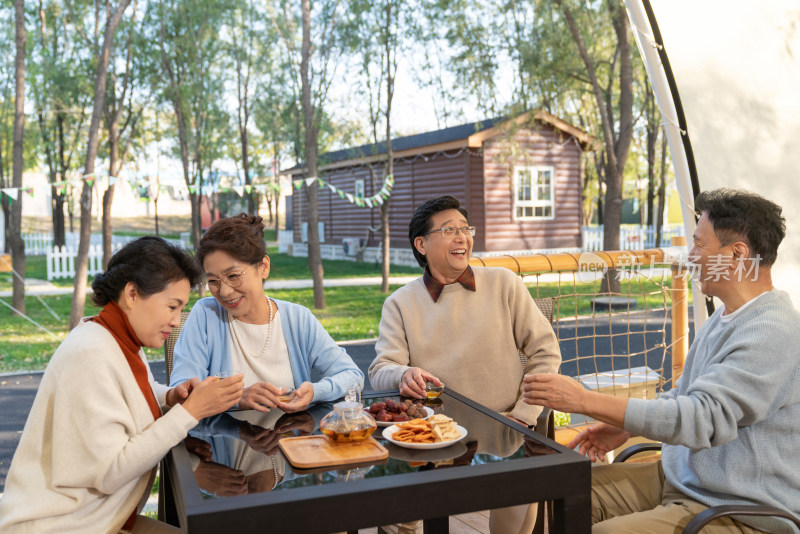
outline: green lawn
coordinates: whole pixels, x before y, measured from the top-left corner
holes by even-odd
[[[269,254],[271,261],[271,267],[270,280],[311,279],[311,272],[307,264],[307,258],[301,257],[292,257],[285,254],[278,254],[276,249],[270,249]],[[342,260],[323,260],[324,278],[368,277],[381,275],[381,265],[374,263],[361,263]],[[41,280],[46,280],[46,256],[27,256],[26,261],[26,278]],[[422,270],[418,267],[412,267],[391,265],[390,276],[420,275]],[[10,291],[12,287],[12,274],[3,272],[0,276],[0,291]],[[56,287],[73,287],[74,283],[72,277],[50,281]],[[93,277],[89,277],[90,285]]]
[[[325,290],[326,310],[311,310],[336,341],[341,341],[377,337],[381,311],[386,295],[382,294],[377,286],[329,288]],[[4,332],[0,340],[0,372],[40,370],[45,367],[58,344],[58,340],[23,318],[16,316],[5,306],[0,311],[0,331]],[[557,284],[544,284],[529,288],[533,296],[556,296],[556,318],[566,318],[591,315],[592,311],[591,301],[593,284],[589,284],[575,292],[573,287],[562,285],[560,289]],[[26,297],[26,310],[30,318],[57,336],[65,337],[72,295],[43,297],[42,299],[59,318],[55,318],[36,297]],[[638,309],[644,309],[645,303],[649,310],[663,308],[665,300],[669,306],[669,294],[663,295],[660,285],[653,282],[640,283],[623,283],[623,291],[637,301]],[[313,289],[270,290],[271,297],[298,303],[311,308],[313,304]],[[84,315],[92,315],[98,312],[88,299]],[[161,350],[148,350],[148,356],[152,359],[163,358]],[[190,305],[197,301],[197,294],[192,294]],[[399,286],[392,286],[389,291],[394,291]]]

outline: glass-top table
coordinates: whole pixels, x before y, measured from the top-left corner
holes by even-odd
[[[319,404],[300,414],[284,414],[276,409],[266,414],[254,411],[229,412],[203,421],[184,442],[173,448],[163,463],[165,520],[190,532],[340,532],[423,519],[426,532],[448,532],[448,517],[452,515],[542,501],[553,501],[554,532],[590,532],[590,463],[584,457],[448,389],[438,399],[425,403],[433,412],[448,415],[469,432],[465,439],[441,449],[414,450],[397,446],[383,439],[380,427],[373,435],[389,452],[389,458],[372,463],[299,469],[289,463],[277,444],[282,437],[317,434],[320,419],[332,409],[331,404]],[[365,404],[390,399],[401,400],[396,391],[364,394]]]

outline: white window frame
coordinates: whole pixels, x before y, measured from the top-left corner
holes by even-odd
[[[354,198],[361,199],[365,198],[365,179],[356,179],[354,182]]]
[[[555,199],[555,180],[554,167],[550,166],[519,166],[514,168],[513,174],[512,195],[513,199],[512,208],[512,216],[514,221],[537,220],[550,220],[555,219],[556,212]],[[532,178],[535,177],[531,182],[531,198],[520,200],[519,193],[521,173],[525,171],[530,172]],[[540,187],[548,187],[545,185],[539,185],[540,173],[549,173],[550,177],[549,192],[550,200],[542,200],[538,199],[538,191]],[[550,215],[535,215],[537,207],[543,210],[548,207],[550,208]],[[518,208],[531,208],[532,215],[518,215]]]

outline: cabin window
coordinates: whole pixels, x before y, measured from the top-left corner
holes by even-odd
[[[354,197],[358,199],[365,199],[365,183],[363,179],[356,179],[355,182],[354,193]]]
[[[553,176],[554,172],[552,167],[516,167],[514,171],[514,220],[535,219],[552,219],[554,215],[554,203],[555,193]]]

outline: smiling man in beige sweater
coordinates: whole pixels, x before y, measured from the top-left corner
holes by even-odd
[[[455,197],[445,196],[428,201],[418,208],[409,225],[409,237],[417,260],[425,270],[422,277],[397,290],[384,303],[376,348],[377,356],[368,371],[373,389],[399,389],[402,395],[420,398],[425,395],[425,382],[444,383],[449,388],[532,428],[543,408],[526,404],[522,399],[522,378],[527,373],[557,373],[561,360],[558,342],[551,326],[536,305],[521,279],[506,268],[469,267],[475,228],[469,225],[467,211]],[[529,531],[535,516],[535,507],[524,506],[507,508],[507,514],[491,514],[492,533]],[[526,366],[521,365],[519,352],[527,357]]]

